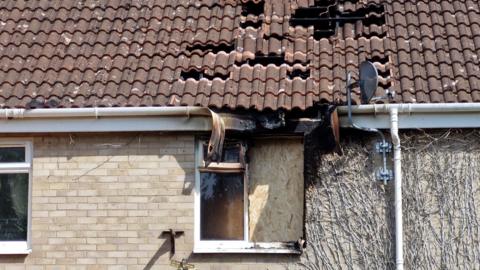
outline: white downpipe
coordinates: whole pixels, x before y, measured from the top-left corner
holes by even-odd
[[[394,196],[395,218],[395,238],[396,270],[404,270],[403,247],[403,228],[402,205],[402,183],[401,160],[401,148],[400,139],[398,131],[398,108],[394,107],[390,109],[390,116],[391,128],[390,128],[392,140],[394,151]]]

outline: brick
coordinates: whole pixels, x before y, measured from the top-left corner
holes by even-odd
[[[35,137],[33,168],[32,203],[32,235],[33,253],[25,257],[19,266],[28,269],[77,269],[82,270],[93,269],[143,269],[152,261],[152,269],[169,269],[169,244],[160,235],[162,231],[171,228],[185,231],[185,235],[176,239],[178,245],[177,250],[179,258],[187,257],[191,254],[193,246],[193,193],[183,194],[184,188],[194,184],[194,136],[187,135],[144,134],[140,137],[132,134],[73,134],[74,143],[70,144],[70,135],[43,136]],[[245,262],[224,263],[216,264],[222,269],[246,270],[245,265],[256,265],[256,258]],[[4,268],[7,258],[0,256],[0,270]],[[211,263],[205,262],[200,269],[210,269]],[[164,249],[160,256],[156,255],[160,249]],[[111,145],[120,145],[113,149]],[[251,269],[267,269],[266,267]]]

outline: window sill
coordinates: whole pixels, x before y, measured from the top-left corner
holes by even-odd
[[[232,249],[224,248],[217,248],[219,249],[211,248],[196,248],[195,250],[194,248],[194,253],[200,254],[205,253],[203,254],[212,253],[238,253],[238,254],[242,253],[246,254],[250,253],[263,254],[298,254],[296,255],[302,254],[302,251],[298,250],[290,249],[276,249],[254,248],[247,249],[237,248],[230,248]]]
[[[195,246],[193,252],[198,254],[205,253],[241,253],[246,254],[250,253],[261,254],[302,254],[302,250],[286,244],[284,243],[264,243],[258,244],[247,244],[247,246],[242,246],[234,245],[230,246],[226,245],[214,245],[210,244],[206,245],[199,245]]]
[[[4,242],[0,241],[0,255],[27,255],[31,253],[33,251],[29,248],[28,248],[27,244],[28,243],[19,241],[20,242],[15,241],[11,241],[11,242],[6,241]]]

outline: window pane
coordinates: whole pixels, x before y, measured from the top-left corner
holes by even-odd
[[[15,174],[0,174],[0,241],[26,241],[27,239],[28,202],[28,174],[24,173],[19,173]]]
[[[25,148],[23,147],[0,147],[0,163],[3,162],[25,162]]]
[[[201,173],[201,240],[244,240],[244,187],[243,174],[236,173],[232,174],[208,173]]]

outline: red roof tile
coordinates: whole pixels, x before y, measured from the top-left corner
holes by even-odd
[[[477,0],[388,0],[343,1],[231,0],[139,0],[111,1],[101,0],[79,1],[10,1],[0,1],[0,107],[26,107],[151,106],[206,106],[220,108],[273,109],[305,109],[318,102],[340,104],[345,102],[345,75],[347,70],[356,71],[360,62],[367,60],[374,62],[380,73],[379,95],[388,87],[397,93],[394,102],[418,103],[431,102],[480,102],[480,6]],[[307,18],[324,18],[337,15],[365,18],[360,20],[314,23]],[[358,90],[355,90],[354,101],[358,102]]]

